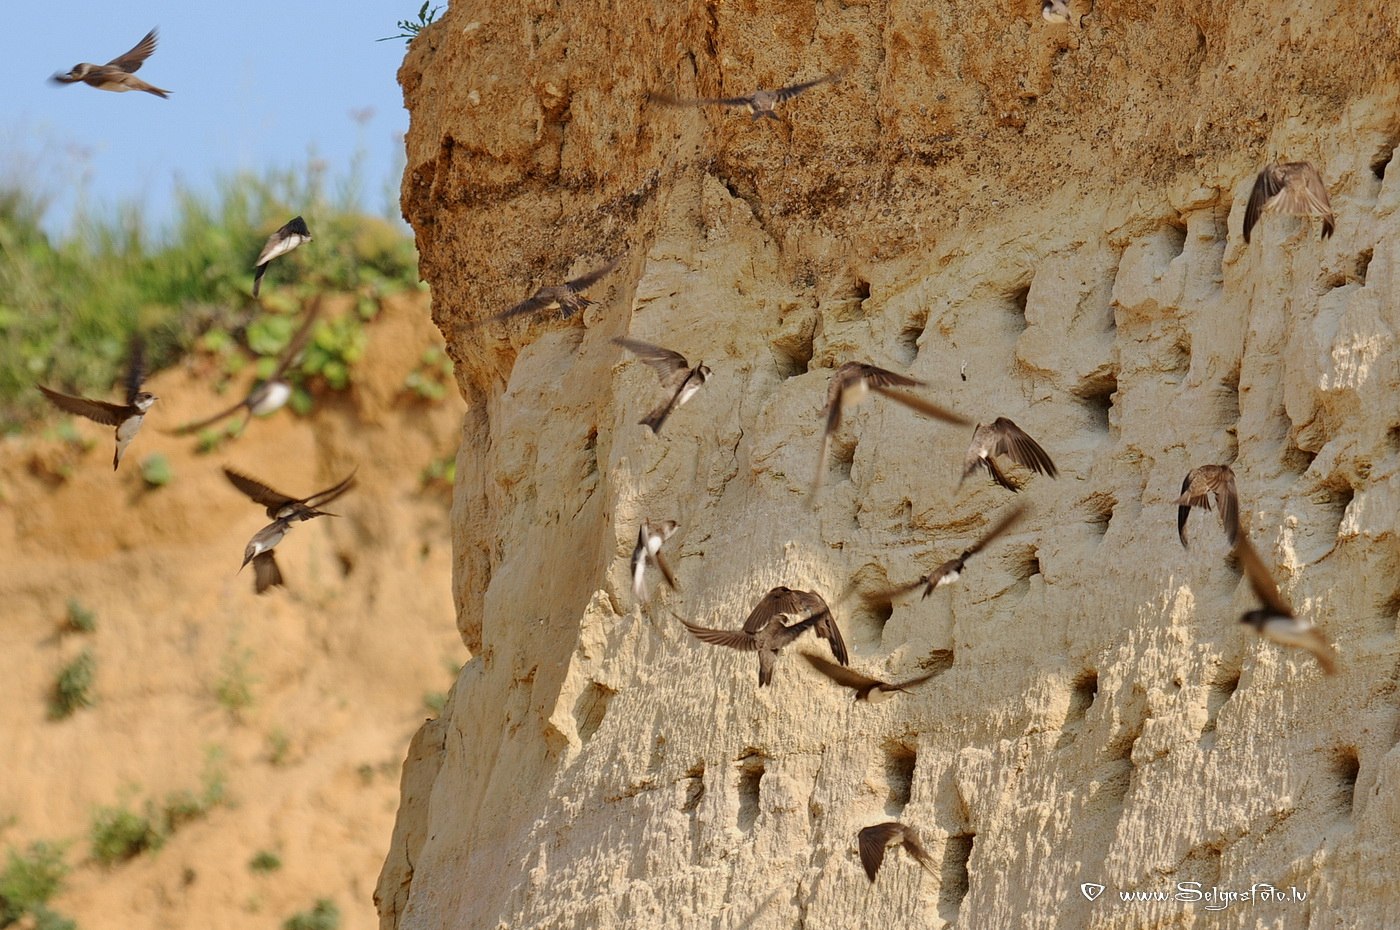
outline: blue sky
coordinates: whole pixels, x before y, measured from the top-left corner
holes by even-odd
[[[357,149],[363,153],[364,207],[375,213],[385,210],[386,194],[395,198],[407,117],[395,76],[406,49],[404,40],[374,41],[397,33],[397,20],[415,18],[422,0],[344,0],[340,2],[245,0],[227,3],[66,0],[62,3],[0,3],[0,33],[7,37],[8,86],[0,102],[0,182],[30,184],[54,198],[45,224],[52,230],[63,230],[80,196],[91,209],[106,210],[133,200],[147,206],[157,224],[169,218],[176,182],[203,190],[216,178],[244,170],[305,168],[313,151],[332,179],[346,177]],[[168,100],[140,92],[110,93],[83,84],[55,85],[48,78],[83,61],[103,63],[129,50],[153,27],[159,28],[159,45],[137,76],[172,93]]]

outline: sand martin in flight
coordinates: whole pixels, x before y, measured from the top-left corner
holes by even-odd
[[[632,352],[657,372],[663,388],[670,392],[669,398],[647,414],[639,423],[650,427],[654,434],[658,433],[668,416],[697,393],[711,375],[711,369],[701,363],[692,367],[684,356],[677,352],[641,341],[616,336],[612,341],[618,345]]]
[[[755,607],[740,630],[722,630],[703,627],[681,620],[688,631],[703,642],[745,651],[757,651],[759,660],[759,686],[766,686],[771,682],[776,661],[782,649],[810,629],[818,636],[828,641],[834,657],[843,665],[848,664],[848,654],[840,631],[824,599],[816,593],[791,589],[781,586],[771,590]],[[785,617],[803,618],[789,625],[782,623]]]
[[[271,234],[267,239],[255,263],[255,275],[252,288],[252,297],[259,296],[261,281],[271,261],[290,252],[313,238],[302,216],[298,215]]]
[[[984,467],[998,485],[1014,492],[1019,490],[1018,486],[1009,480],[995,461],[994,455],[1006,455],[1018,464],[1054,478],[1058,475],[1052,460],[1039,444],[1007,417],[999,417],[989,425],[978,424],[974,432],[973,439],[965,457],[963,472],[959,485],[979,467]]]
[[[615,269],[621,261],[621,255],[601,267],[561,285],[543,285],[529,298],[496,315],[477,322],[481,323],[501,321],[515,316],[540,310],[560,310],[562,318],[566,319],[593,304],[582,292]]]
[[[1315,625],[1294,615],[1292,608],[1280,595],[1273,578],[1250,542],[1247,533],[1241,533],[1235,547],[1246,577],[1255,595],[1263,605],[1259,608],[1248,611],[1241,616],[1241,622],[1251,625],[1266,638],[1282,645],[1305,649],[1316,658],[1324,674],[1331,675],[1337,671],[1337,662],[1335,653],[1323,634]]]
[[[126,385],[128,402],[123,406],[60,393],[40,385],[36,385],[49,401],[64,412],[85,417],[98,423],[116,428],[116,446],[113,462],[114,470],[118,467],[126,449],[140,430],[145,415],[158,397],[141,390],[145,375],[144,348],[140,338],[132,339]]]
[[[932,858],[922,844],[915,830],[898,822],[887,822],[860,829],[858,836],[858,848],[860,860],[869,879],[873,883],[882,864],[887,848],[900,844],[930,875],[935,875]]]
[[[919,588],[924,587],[922,598],[927,598],[938,588],[958,580],[965,568],[966,561],[1008,530],[1023,517],[1025,510],[1024,506],[1012,508],[983,534],[981,538],[955,558],[942,563],[926,575],[913,582],[885,591],[865,596],[865,601],[877,603],[887,603]]]
[[[172,431],[178,435],[184,435],[202,430],[242,409],[248,410],[248,417],[239,431],[255,416],[262,416],[276,411],[286,404],[292,394],[292,386],[286,379],[287,372],[305,347],[319,312],[319,306],[313,306],[279,358],[270,376],[265,380],[256,382],[248,394],[235,405],[199,421],[183,425]]]
[[[143,63],[155,51],[157,40],[157,31],[153,28],[135,47],[104,65],[98,65],[85,62],[77,64],[67,74],[55,74],[52,78],[53,82],[66,84],[83,82],[99,89],[117,92],[144,91],[166,99],[171,91],[156,87],[134,76]]]
[[[827,453],[832,436],[840,427],[843,408],[857,405],[873,392],[889,398],[925,415],[956,425],[970,425],[971,421],[915,395],[895,388],[926,386],[924,382],[894,373],[870,364],[848,362],[839,367],[832,375],[829,384],[825,408],[826,424],[823,432],[816,474],[808,500],[814,501],[824,482]]]
[[[353,487],[355,476],[354,472],[344,480],[329,488],[298,499],[277,491],[256,480],[224,467],[225,476],[237,489],[255,502],[264,506],[269,519],[293,522],[304,521],[321,516],[337,516],[317,509],[332,501]]]
[[[1183,482],[1180,495],[1176,501],[1178,505],[1178,531],[1182,547],[1188,547],[1186,527],[1191,508],[1198,507],[1211,510],[1210,495],[1213,494],[1227,539],[1233,547],[1237,539],[1239,526],[1238,501],[1234,473],[1228,465],[1206,465],[1191,469]]]
[[[815,669],[836,683],[855,691],[855,700],[873,704],[885,701],[896,692],[906,692],[911,688],[926,682],[937,675],[937,671],[896,683],[891,683],[880,680],[802,651],[801,656],[808,661]]]
[[[1277,212],[1299,216],[1314,216],[1322,218],[1321,239],[1332,236],[1335,220],[1327,189],[1316,167],[1309,162],[1291,162],[1271,165],[1259,173],[1253,186],[1246,208],[1243,224],[1243,235],[1246,243],[1250,243],[1251,231],[1264,212]]]
[[[655,93],[650,96],[656,102],[670,106],[695,106],[718,105],[744,108],[755,121],[761,118],[781,119],[776,110],[777,106],[816,86],[840,80],[845,74],[845,70],[825,75],[809,81],[772,90],[760,89],[746,96],[723,98],[678,98],[665,94]]]
[[[678,585],[670,568],[660,550],[665,541],[673,535],[679,526],[675,521],[665,521],[654,524],[644,520],[641,525],[637,542],[631,557],[631,565],[633,584],[633,592],[637,603],[644,604],[648,601],[644,577],[647,564],[655,564],[662,574],[668,585],[674,590],[678,590]]]

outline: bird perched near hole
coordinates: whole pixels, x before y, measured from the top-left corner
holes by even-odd
[[[867,602],[888,604],[894,600],[919,588],[924,587],[922,598],[927,598],[938,588],[958,580],[968,560],[1017,523],[1024,515],[1026,507],[1018,506],[1008,511],[984,533],[982,537],[956,557],[942,563],[926,575],[913,582],[892,589],[862,596]]]
[[[477,323],[501,321],[515,316],[540,310],[560,310],[563,319],[568,319],[575,313],[582,311],[594,303],[584,295],[583,291],[601,279],[616,268],[622,259],[618,256],[603,266],[560,285],[540,286],[532,296],[502,312]]]
[[[839,685],[854,690],[854,700],[874,704],[883,702],[897,692],[906,692],[938,675],[937,671],[896,683],[885,682],[802,651],[801,655],[819,672]]]
[[[116,446],[113,461],[114,470],[118,467],[127,448],[139,432],[145,415],[159,397],[141,390],[145,377],[144,342],[135,336],[130,343],[128,369],[126,381],[126,405],[114,404],[61,393],[40,385],[35,385],[53,405],[64,412],[84,417],[104,425],[115,427]]]
[[[697,106],[718,105],[742,108],[746,110],[754,121],[763,118],[781,120],[776,107],[810,89],[826,83],[837,82],[848,72],[843,69],[808,81],[775,89],[760,89],[748,95],[728,98],[677,98],[666,94],[654,93],[649,96],[653,101],[669,106]]]
[[[675,521],[663,521],[654,524],[644,520],[640,527],[637,542],[631,557],[634,597],[639,604],[645,604],[648,600],[645,583],[645,569],[648,564],[655,564],[672,590],[677,590],[678,586],[673,574],[660,550],[663,544],[676,532],[679,524]]]
[[[902,846],[919,865],[931,875],[935,874],[932,857],[923,846],[916,831],[912,828],[897,822],[888,822],[863,828],[858,834],[858,848],[860,860],[869,879],[873,883],[880,868],[888,848],[894,846]]]
[[[232,406],[204,419],[178,427],[172,432],[177,435],[186,435],[204,429],[242,409],[248,410],[248,416],[240,430],[255,416],[263,416],[276,411],[286,404],[293,392],[290,382],[286,380],[287,373],[305,347],[318,316],[319,306],[313,306],[279,358],[273,371],[267,379],[256,383],[245,397]]]
[[[143,91],[166,99],[171,92],[154,86],[133,75],[155,50],[157,42],[157,30],[153,29],[131,49],[104,65],[83,62],[76,65],[66,74],[55,74],[51,79],[54,83],[67,84],[82,82],[99,89],[115,92]]]
[[[702,363],[692,367],[684,356],[672,350],[644,342],[623,337],[616,337],[611,341],[635,354],[658,374],[663,388],[670,392],[669,397],[638,422],[651,428],[654,434],[659,434],[660,428],[671,413],[694,396],[706,382],[712,371]]]
[[[1013,492],[1019,491],[1019,487],[1007,478],[995,461],[994,455],[1006,455],[1018,464],[1054,478],[1058,475],[1052,460],[1039,444],[1007,417],[999,417],[989,425],[978,424],[974,430],[973,439],[965,457],[963,472],[958,486],[979,467],[984,467],[997,484]]]
[[[848,664],[848,656],[843,637],[825,600],[816,593],[779,586],[772,589],[755,607],[740,630],[721,630],[694,625],[678,617],[689,632],[703,642],[744,651],[757,651],[759,660],[759,686],[767,686],[771,682],[778,655],[788,645],[809,629],[828,642],[834,657],[843,666]],[[784,624],[783,617],[803,617],[790,625]]]
[[[889,398],[922,414],[956,425],[970,425],[971,421],[913,394],[895,389],[902,387],[924,387],[927,383],[865,363],[847,362],[837,369],[830,378],[824,411],[826,422],[822,437],[817,468],[809,498],[809,505],[813,503],[824,482],[827,454],[832,435],[840,428],[843,408],[856,406],[873,392]]]
[[[1206,465],[1191,469],[1183,481],[1180,495],[1176,501],[1178,505],[1178,530],[1181,544],[1189,549],[1186,531],[1186,525],[1191,509],[1196,506],[1211,511],[1210,495],[1213,495],[1227,539],[1232,546],[1236,543],[1239,528],[1238,499],[1233,471],[1227,465]]]
[[[1255,181],[1246,208],[1243,225],[1243,235],[1246,243],[1250,243],[1251,231],[1265,212],[1276,212],[1299,216],[1316,216],[1323,220],[1320,239],[1330,238],[1334,229],[1334,217],[1327,189],[1316,167],[1309,162],[1292,162],[1271,165],[1260,172]]]
[[[269,264],[275,259],[290,252],[313,238],[302,216],[298,215],[271,234],[266,241],[255,263],[255,275],[252,288],[252,296],[256,298],[259,294],[261,282]]]
[[[1243,613],[1241,622],[1251,625],[1264,637],[1282,645],[1305,649],[1314,656],[1325,675],[1334,675],[1337,670],[1337,659],[1334,651],[1320,630],[1310,622],[1296,616],[1291,607],[1280,595],[1274,580],[1246,534],[1241,534],[1235,548],[1245,575],[1253,592],[1263,606]]]

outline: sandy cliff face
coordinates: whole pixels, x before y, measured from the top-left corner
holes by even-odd
[[[1270,3],[1098,3],[1078,29],[1045,25],[1036,5],[628,3],[543,7],[491,1],[456,7],[414,43],[400,76],[413,117],[403,195],[469,409],[453,510],[458,627],[472,652],[443,717],[420,730],[405,768],[398,830],[376,894],[384,928],[824,926],[1192,926],[1379,926],[1400,907],[1400,787],[1396,495],[1400,480],[1397,272],[1397,10],[1383,3],[1285,9]],[[671,616],[731,629],[777,583],[837,595],[911,580],[969,545],[1012,500],[981,477],[954,488],[968,433],[872,401],[846,418],[816,512],[806,510],[829,371],[847,360],[869,361],[928,381],[930,396],[981,421],[1009,415],[1044,444],[1062,474],[1026,480],[1027,521],[973,561],[960,585],[880,611],[850,600],[836,610],[858,668],[888,677],[938,671],[917,693],[867,707],[788,654],[771,688],[757,689],[753,658],[697,643]],[[1262,642],[1236,618],[1254,604],[1211,514],[1195,514],[1189,552],[1176,539],[1174,498],[1189,467],[1234,460],[1248,530],[1287,597],[1337,644],[1345,673],[1325,680],[1309,657]],[[1245,247],[1240,222],[1254,173],[1273,157],[1316,161],[1332,192],[1338,232],[1319,242],[1317,222],[1269,215]],[[656,435],[635,423],[659,398],[655,375],[608,342],[621,334],[670,346],[713,367],[713,380]],[[622,267],[590,292],[600,303],[566,323],[552,315],[471,329],[467,324],[622,253]],[[841,69],[850,75],[795,99],[787,126],[725,110],[660,108],[646,92],[728,97]],[[641,518],[681,522],[669,547],[682,589],[640,612],[629,594],[628,556]],[[891,855],[872,890],[854,854],[859,828],[896,817],[922,831],[937,874]],[[1218,913],[1174,897],[1184,881],[1237,893],[1266,882],[1307,899],[1237,901]],[[1122,902],[1119,892],[1161,893],[1169,900]],[[1108,886],[1096,902],[1079,891],[1086,881]]]

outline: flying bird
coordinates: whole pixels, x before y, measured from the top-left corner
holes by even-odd
[[[959,485],[979,467],[984,467],[998,484],[1014,493],[1020,488],[1007,478],[995,461],[994,456],[1006,455],[1018,464],[1054,478],[1058,475],[1052,460],[1039,444],[1007,417],[999,417],[989,425],[978,424],[974,432],[972,442],[965,457],[962,478]]]
[[[261,482],[224,466],[223,471],[229,481],[242,493],[257,503],[264,506],[268,517],[274,521],[301,522],[320,516],[337,516],[317,509],[342,495],[354,486],[355,472],[334,486],[301,498],[295,498],[273,489]]]
[[[1241,622],[1251,625],[1266,638],[1282,645],[1305,649],[1313,655],[1325,675],[1334,675],[1337,670],[1337,659],[1334,651],[1321,631],[1310,622],[1296,617],[1290,605],[1280,595],[1273,578],[1245,533],[1240,535],[1235,548],[1254,595],[1263,603],[1261,607],[1248,611],[1241,616]]]
[[[1258,174],[1246,207],[1243,228],[1244,241],[1249,244],[1252,230],[1264,212],[1277,212],[1299,216],[1314,216],[1323,218],[1321,238],[1326,239],[1333,234],[1335,220],[1327,189],[1316,167],[1308,161],[1272,164]]]
[[[166,99],[171,92],[154,86],[133,75],[155,50],[157,42],[157,30],[153,29],[131,49],[104,65],[83,62],[76,65],[66,74],[55,74],[51,80],[56,83],[67,84],[82,82],[99,89],[116,92],[144,91]]]
[[[159,397],[141,390],[145,375],[144,345],[139,338],[133,338],[130,349],[130,357],[126,382],[127,400],[125,405],[115,404],[59,393],[41,385],[35,385],[53,405],[65,412],[84,417],[104,425],[115,427],[116,447],[113,460],[114,470],[118,467],[126,449],[140,430],[145,415]]]
[[[1071,11],[1066,0],[1042,0],[1042,17],[1048,22],[1055,24],[1072,24],[1072,16]]]
[[[900,845],[931,875],[935,874],[932,857],[923,846],[915,830],[898,822],[887,822],[860,829],[858,836],[858,849],[861,862],[869,879],[873,883],[882,864],[887,848]]]
[[[645,570],[648,564],[655,564],[662,574],[668,585],[674,590],[678,590],[678,585],[670,568],[660,550],[663,544],[676,532],[678,525],[676,521],[665,521],[655,524],[644,520],[639,530],[638,539],[631,557],[634,596],[637,602],[643,604],[648,600],[645,583]]]
[[[691,399],[706,382],[712,371],[702,363],[691,367],[687,359],[678,352],[637,340],[617,336],[611,341],[635,354],[644,362],[656,371],[664,389],[671,392],[669,398],[646,415],[639,423],[650,427],[656,435],[671,412]]]
[[[313,238],[302,216],[298,215],[271,234],[266,241],[255,263],[255,275],[252,288],[252,296],[256,298],[259,294],[261,282],[269,264],[275,259],[290,252]]]
[[[868,602],[887,603],[919,588],[924,587],[922,598],[927,598],[938,588],[957,581],[965,568],[966,561],[1008,530],[1024,516],[1025,506],[1018,506],[1008,511],[972,545],[955,558],[942,563],[926,575],[913,582],[886,591],[864,596]]]
[[[281,518],[261,529],[253,536],[245,548],[244,558],[239,572],[252,561],[254,568],[255,590],[256,594],[263,594],[271,587],[284,585],[283,577],[275,560],[274,549],[292,527],[293,520]]]
[[[593,304],[582,292],[615,269],[621,261],[620,255],[603,266],[561,285],[548,285],[539,287],[532,296],[502,312],[479,322],[495,322],[539,310],[560,310],[564,320]]]
[[[777,106],[816,86],[840,80],[847,72],[843,70],[819,77],[812,80],[772,90],[760,89],[749,95],[725,98],[680,98],[658,93],[651,94],[651,99],[659,103],[670,106],[695,106],[718,105],[744,108],[755,121],[761,118],[781,119],[776,111]]]
[[[824,599],[816,593],[791,589],[781,586],[773,589],[756,605],[741,630],[724,630],[702,627],[680,619],[688,631],[703,642],[745,651],[757,651],[759,660],[759,686],[766,686],[771,683],[774,668],[780,651],[809,629],[828,642],[834,656],[841,665],[848,664],[848,655],[842,635]],[[805,617],[789,625],[783,623],[784,616]]]
[[[896,692],[906,692],[911,688],[926,682],[937,675],[936,671],[901,682],[891,684],[802,651],[801,655],[819,672],[839,685],[852,689],[855,693],[855,700],[873,704],[885,701]]]
[[[1196,506],[1211,511],[1210,497],[1213,493],[1227,539],[1233,547],[1236,542],[1239,528],[1238,501],[1234,474],[1231,468],[1225,465],[1206,465],[1191,469],[1183,481],[1180,495],[1176,501],[1178,505],[1178,531],[1182,547],[1188,547],[1186,525],[1191,509]]]
[[[913,394],[895,388],[904,387],[924,387],[927,383],[865,363],[849,362],[837,368],[830,379],[825,407],[826,425],[823,432],[816,474],[809,497],[809,503],[814,501],[824,482],[827,453],[832,435],[840,428],[843,408],[857,405],[873,392],[889,398],[925,415],[956,425],[970,425],[971,421]]]
[[[232,406],[202,420],[180,426],[173,431],[176,435],[185,435],[204,429],[242,409],[246,409],[249,413],[244,426],[254,417],[272,413],[284,406],[292,394],[292,386],[286,379],[287,372],[305,347],[319,312],[319,306],[313,306],[279,358],[273,371],[267,379],[256,383],[245,397]]]

